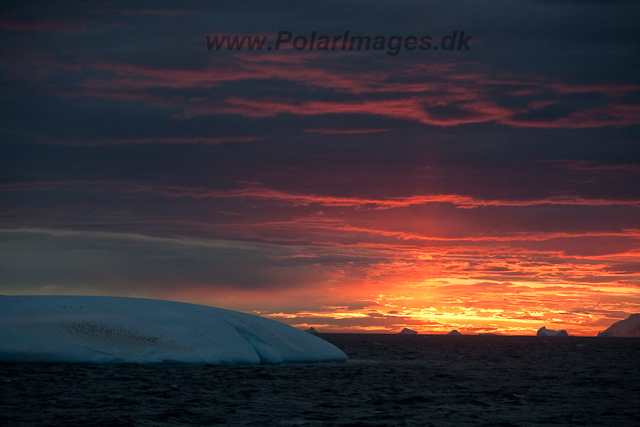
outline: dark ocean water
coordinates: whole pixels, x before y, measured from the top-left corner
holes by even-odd
[[[552,425],[579,426],[640,426],[640,339],[554,338],[482,336],[426,336],[327,334],[321,336],[344,350],[351,358],[345,363],[229,367],[219,366],[187,367],[125,365],[103,366],[56,364],[0,364],[0,425],[5,426],[421,426],[529,426]]]

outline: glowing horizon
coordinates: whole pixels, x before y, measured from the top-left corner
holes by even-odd
[[[488,333],[532,335],[542,326],[588,337],[640,310],[640,84],[636,61],[637,6],[624,1],[603,5],[586,2],[497,1],[489,8],[475,2],[414,4],[402,7],[386,2],[324,5],[304,2],[273,8],[266,20],[263,5],[213,5],[195,0],[176,6],[118,4],[108,8],[98,3],[83,7],[19,4],[3,6],[0,27],[3,36],[0,133],[0,294],[114,295],[175,300],[246,311],[319,331],[397,332],[406,327],[424,333]],[[283,29],[293,34],[378,35],[390,38],[430,33],[435,47],[454,33],[465,31],[464,49],[420,50],[405,42],[397,54],[372,50],[321,51],[295,48],[252,50],[215,49],[207,37],[274,35]]]

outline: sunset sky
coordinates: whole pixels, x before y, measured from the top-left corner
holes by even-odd
[[[185,301],[259,314],[299,327],[328,332],[396,332],[406,327],[425,333],[461,332],[530,335],[543,326],[589,337],[640,309],[640,3],[635,1],[334,1],[223,2],[173,1],[16,2],[3,2],[0,11],[0,291],[4,295],[114,295]],[[296,36],[383,36],[384,50],[295,49],[290,42],[275,50],[275,40],[281,30]],[[268,50],[208,50],[207,36],[267,37]],[[464,31],[470,49],[442,49],[441,39]],[[430,36],[433,50],[405,44],[409,37]]]

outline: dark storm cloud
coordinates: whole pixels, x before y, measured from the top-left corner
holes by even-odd
[[[184,2],[3,2],[0,19],[0,199],[0,228],[7,229],[41,228],[48,232],[4,232],[3,287],[41,291],[45,286],[109,293],[139,287],[152,292],[176,286],[272,289],[330,283],[344,273],[346,283],[410,282],[402,270],[438,267],[453,274],[534,281],[541,275],[534,269],[579,266],[589,271],[580,274],[544,273],[569,282],[593,274],[592,257],[620,256],[619,260],[601,260],[610,277],[635,273],[635,264],[626,258],[637,255],[640,201],[638,144],[640,107],[638,2],[452,1],[364,2]],[[206,35],[264,35],[273,39],[281,29],[307,37],[314,31],[330,35],[354,34],[391,36],[432,35],[436,41],[455,31],[471,35],[469,51],[344,52],[243,52],[207,50]],[[500,264],[516,252],[522,265]],[[414,251],[433,254],[432,260],[418,262]]]
[[[639,4],[638,0],[520,0],[523,1],[529,1],[534,2],[554,4],[554,5],[561,4],[573,4],[580,5],[584,4],[593,5],[604,7],[614,4]]]

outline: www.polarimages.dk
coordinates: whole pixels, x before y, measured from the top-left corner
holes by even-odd
[[[279,31],[274,45],[267,43],[269,36],[206,36],[208,50],[271,50],[292,49],[298,51],[308,50],[327,51],[386,51],[388,55],[397,55],[402,50],[415,51],[442,50],[446,51],[461,50],[470,50],[469,43],[471,36],[465,34],[465,31],[454,31],[449,35],[443,37],[438,41],[429,35],[419,36],[392,36],[386,37],[381,35],[375,36],[349,35],[349,31],[345,31],[343,35],[335,36],[319,35],[314,30],[309,36],[301,35],[296,36],[290,31]]]

